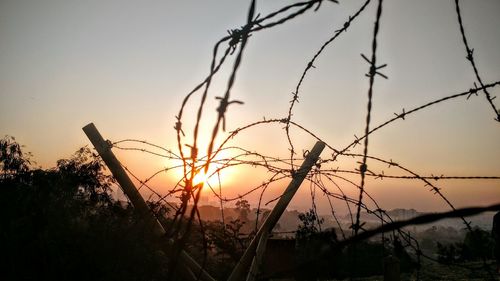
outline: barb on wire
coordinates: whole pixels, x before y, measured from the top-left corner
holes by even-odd
[[[375,62],[373,62],[367,58],[364,54],[361,54],[361,56],[364,60],[370,64],[370,66],[369,73],[365,74],[366,77],[372,77],[376,75],[378,75],[386,79],[388,79],[388,77],[384,74],[381,73],[377,70],[379,70],[386,67],[387,65],[388,64],[384,64],[379,66],[375,66]]]

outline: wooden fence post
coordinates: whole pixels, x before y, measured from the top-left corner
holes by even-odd
[[[83,130],[111,172],[134,207],[140,215],[152,228],[156,237],[163,238],[166,232],[164,226],[159,222],[151,211],[131,180],[111,150],[111,144],[109,141],[105,141],[93,123],[91,123],[82,128]],[[191,277],[200,274],[201,280],[211,281],[215,281],[197,262],[184,251],[182,251],[180,255],[180,266],[185,267],[179,270],[187,280],[197,280]],[[166,247],[163,250],[167,255],[170,248]],[[171,244],[170,240],[165,242]]]
[[[310,152],[309,152],[301,166],[295,173],[292,178],[292,180],[267,218],[260,228],[255,236],[250,243],[240,260],[236,265],[228,279],[228,281],[234,281],[245,280],[244,276],[245,272],[249,267],[256,253],[257,245],[261,239],[261,235],[269,235],[283,213],[296,192],[311,169],[318,159],[325,146],[325,142],[318,141]],[[256,265],[260,264],[260,260],[255,260]]]
[[[248,275],[246,281],[253,281],[257,279],[258,275],[261,271],[262,261],[267,244],[268,236],[269,238],[269,233],[263,233],[261,236],[257,245],[255,256],[252,261]]]

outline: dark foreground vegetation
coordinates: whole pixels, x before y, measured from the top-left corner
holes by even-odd
[[[175,278],[168,272],[172,259],[169,254],[158,249],[164,249],[142,220],[137,217],[132,206],[126,202],[118,201],[111,196],[111,187],[116,183],[106,173],[102,162],[89,148],[82,148],[69,158],[57,161],[57,167],[50,169],[33,168],[28,155],[23,154],[20,145],[12,138],[8,137],[0,140],[0,262],[2,269],[2,280],[168,280]],[[418,263],[413,253],[407,250],[398,237],[392,237],[383,244],[375,241],[360,243],[341,249],[335,248],[318,259],[311,259],[327,245],[333,245],[338,242],[337,234],[334,230],[320,231],[320,220],[312,210],[299,216],[301,224],[294,238],[275,239],[275,245],[289,245],[273,250],[269,249],[266,253],[269,264],[276,262],[273,266],[264,269],[263,277],[288,277],[300,280],[339,279],[354,277],[382,276],[384,257],[391,255],[398,257],[403,278],[414,279],[417,273],[422,280],[435,280],[438,274],[455,280],[454,271],[467,278],[481,277],[484,271],[481,262],[477,262],[479,257],[492,258],[494,243],[488,232],[476,229],[478,240],[466,235],[464,243],[446,244],[437,244],[436,257],[443,265],[432,263]],[[250,207],[245,200],[238,203],[239,218],[224,223],[215,221],[202,223],[202,227],[193,225],[190,238],[184,248],[218,280],[225,280],[245,249],[252,235],[244,232],[245,226],[250,223],[247,217]],[[148,202],[154,213],[168,224],[168,214],[172,207],[156,202]],[[473,270],[451,266],[457,263],[472,265]],[[377,280],[378,277],[371,277],[365,280]]]
[[[58,161],[57,167],[49,170],[31,169],[29,160],[22,153],[19,145],[9,138],[1,142],[0,209],[0,227],[2,280],[157,280],[165,277],[166,259],[150,239],[151,234],[134,215],[133,208],[129,205],[113,200],[110,195],[110,187],[113,182],[112,178],[104,174],[103,165],[89,149],[83,148],[76,152],[71,158]]]

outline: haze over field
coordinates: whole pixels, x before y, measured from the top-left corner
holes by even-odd
[[[229,31],[245,24],[248,1],[97,1],[55,0],[33,1],[1,0],[0,8],[0,134],[13,136],[31,152],[39,165],[49,167],[89,142],[80,128],[93,121],[106,138],[115,141],[129,138],[147,140],[178,153],[175,129],[176,116],[186,94],[208,75],[213,45]],[[388,65],[380,71],[390,79],[376,78],[371,125],[376,126],[400,113],[437,99],[472,89],[476,80],[463,46],[453,1],[414,1],[386,0],[379,37],[378,62]],[[424,176],[500,176],[500,126],[482,93],[466,101],[465,97],[432,106],[393,123],[370,136],[369,154],[396,162]],[[341,1],[340,6],[326,1],[317,12],[310,12],[281,26],[254,34],[249,39],[231,97],[245,104],[228,107],[226,133],[221,132],[216,141],[220,143],[233,130],[257,120],[286,117],[292,96],[303,70],[316,51],[365,1]],[[292,119],[339,151],[364,134],[368,80],[365,76],[369,66],[359,54],[370,55],[376,5],[369,5],[364,13],[318,59],[304,81]],[[500,16],[500,2],[492,0],[461,1],[464,24],[483,82],[489,84],[500,80]],[[386,209],[401,207],[429,211],[450,209],[422,183],[414,180],[369,178],[366,189]],[[500,180],[439,180],[435,183],[456,207],[494,204],[500,200]],[[248,129],[227,143],[274,157],[289,158],[289,146],[282,123]],[[272,176],[266,169],[247,166],[223,169],[220,176],[226,197],[237,197]],[[223,95],[232,66],[232,60],[213,81],[201,124],[199,153],[205,156],[219,102],[214,97]],[[180,164],[137,152],[115,151],[123,163],[143,179],[160,169]],[[199,101],[199,92],[186,107],[183,122],[186,143],[190,143]],[[149,184],[161,193],[165,192],[183,176],[179,169],[162,174]],[[315,143],[315,139],[296,128],[292,128],[292,138],[299,157]],[[311,188],[305,183],[289,207],[303,210],[311,207]],[[289,1],[258,1],[257,12],[264,15],[285,5]],[[280,194],[289,179],[271,185],[261,202],[265,204]],[[377,173],[404,175],[399,170],[368,161],[369,168]],[[346,157],[337,163],[340,169],[353,170],[359,167],[358,160]],[[316,196],[318,207],[325,213],[331,207],[319,191]],[[359,191],[348,185],[344,189],[346,195],[356,198]],[[247,196],[253,207],[258,202],[260,193]],[[203,195],[216,203],[216,199],[206,188]],[[493,96],[500,95],[499,86],[489,89]],[[359,183],[359,175],[347,175],[347,179]],[[345,206],[336,202],[335,209],[345,213]],[[363,145],[351,149],[351,153],[362,153]],[[328,159],[333,151],[325,151],[321,158]],[[213,177],[210,182],[216,187],[218,179]]]

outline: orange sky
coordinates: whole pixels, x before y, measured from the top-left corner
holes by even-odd
[[[88,2],[48,0],[31,3],[11,0],[0,2],[0,79],[0,133],[15,136],[44,168],[54,166],[57,159],[67,157],[80,146],[90,144],[80,128],[93,121],[106,138],[115,141],[130,138],[146,140],[178,152],[173,126],[183,98],[208,72],[213,44],[230,30],[244,24],[249,1],[219,1],[215,3],[146,1],[142,2],[109,0]],[[379,37],[378,62],[389,65],[381,71],[390,79],[375,78],[371,127],[378,125],[400,113],[434,100],[470,89],[476,80],[463,46],[452,1],[385,1]],[[494,112],[481,94],[468,100],[461,98],[441,103],[398,120],[370,136],[369,154],[398,163],[421,175],[472,176],[500,176],[499,123],[494,121]],[[305,66],[324,41],[334,34],[365,1],[347,1],[337,5],[326,2],[317,13],[311,11],[285,25],[254,34],[249,40],[231,97],[246,103],[230,106],[226,117],[228,132],[220,132],[217,143],[227,137],[229,131],[259,120],[286,117],[291,96]],[[370,67],[359,55],[370,55],[376,4],[371,3],[360,17],[318,59],[303,83],[293,119],[339,151],[364,133],[368,80],[364,75]],[[500,81],[500,30],[499,1],[461,1],[466,33],[474,51],[475,59],[485,84]],[[402,207],[423,210],[447,210],[447,206],[422,183],[414,180],[368,179],[367,190],[384,208]],[[500,180],[441,180],[435,183],[456,206],[483,205],[500,201]],[[289,158],[289,147],[282,123],[256,127],[242,132],[227,144],[274,157]],[[222,170],[223,194],[228,197],[239,196],[273,176],[268,170],[247,166]],[[219,103],[213,98],[224,93],[236,52],[214,80],[205,109],[201,125],[200,156],[204,155]],[[143,178],[160,169],[177,164],[141,153],[116,151],[123,162]],[[187,104],[183,124],[186,135],[182,142],[190,144],[200,93]],[[299,155],[314,145],[316,139],[293,127],[292,139]],[[305,183],[290,206],[303,209],[310,207],[310,188]],[[170,172],[151,182],[158,191],[165,192],[179,173]],[[285,5],[289,1],[257,1],[257,11],[264,15]],[[338,161],[322,169],[355,169],[359,160],[341,156]],[[283,180],[269,187],[265,194],[264,203],[277,196],[289,181]],[[369,161],[369,169],[387,174],[408,175],[401,171]],[[358,198],[356,188],[342,180],[336,180],[346,194]],[[327,200],[317,191],[316,199],[322,211],[329,211]],[[260,191],[248,197],[254,207]],[[323,159],[331,158],[332,151],[327,149],[322,155]],[[338,199],[334,204],[341,212],[346,210]],[[359,175],[349,175],[349,179],[359,184]],[[357,146],[351,153],[362,153],[362,146]],[[497,87],[490,90],[493,95],[499,95]]]

